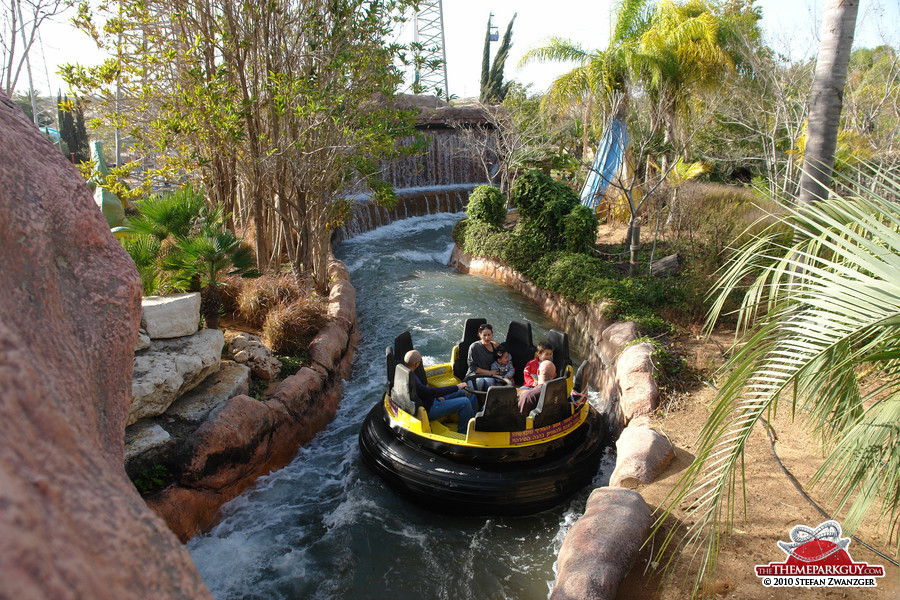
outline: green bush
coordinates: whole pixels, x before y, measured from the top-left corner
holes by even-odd
[[[566,185],[555,181],[540,171],[533,170],[518,178],[509,195],[519,210],[521,233],[538,238],[545,252],[560,249],[565,247],[564,232],[566,219],[574,207],[579,205],[579,199],[576,193]]]
[[[583,253],[594,245],[597,237],[598,221],[592,210],[580,204],[572,209],[565,219],[564,224],[565,251],[573,253]]]
[[[501,227],[506,217],[506,197],[496,188],[489,185],[483,185],[475,188],[469,198],[466,211],[470,219],[485,223],[497,229]]]
[[[518,178],[510,190],[510,199],[517,208],[521,218],[527,220],[537,220],[543,210],[544,204],[552,195],[552,189],[556,184],[550,177],[535,169],[527,172]]]

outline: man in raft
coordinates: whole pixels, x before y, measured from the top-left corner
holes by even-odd
[[[410,350],[404,357],[404,363],[412,372],[417,394],[427,412],[429,419],[434,420],[449,414],[458,413],[458,433],[466,433],[469,420],[474,416],[476,399],[473,395],[471,400],[464,390],[466,383],[462,382],[455,385],[440,387],[432,387],[421,381],[415,374],[415,370],[421,362],[421,354],[415,350]]]
[[[553,362],[549,360],[544,360],[539,364],[536,385],[532,388],[525,391],[519,395],[518,402],[519,412],[527,416],[537,405],[539,401],[542,385],[556,377],[556,368]]]

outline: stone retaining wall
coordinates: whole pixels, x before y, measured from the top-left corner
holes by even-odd
[[[341,261],[332,258],[329,264],[329,276],[333,281],[329,297],[329,323],[311,342],[309,351],[312,365],[285,379],[268,400],[260,401],[245,395],[233,396],[192,434],[183,472],[176,482],[147,498],[147,503],[183,541],[213,524],[219,507],[245,490],[258,478],[284,466],[292,460],[300,446],[308,441],[334,418],[342,392],[342,380],[349,378],[352,360],[358,340],[356,329],[356,294],[347,270]]]

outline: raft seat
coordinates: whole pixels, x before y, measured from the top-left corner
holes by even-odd
[[[468,360],[468,351],[471,344],[478,340],[478,327],[482,324],[487,324],[486,318],[469,318],[465,321],[463,338],[457,343],[455,357],[453,361],[453,368],[454,374],[460,382],[465,379],[465,375],[468,369],[467,358]]]
[[[546,382],[542,387],[537,406],[529,414],[529,418],[533,420],[533,425],[535,429],[551,425],[564,420],[573,414],[572,407],[568,397],[567,380],[564,376]]]
[[[487,391],[484,406],[480,412],[475,414],[473,426],[474,430],[488,432],[522,431],[526,428],[526,417],[520,413],[518,409],[516,388],[512,386],[490,386]]]
[[[533,343],[532,338],[532,331],[531,324],[526,321],[512,320],[509,325],[506,338],[503,344],[510,353],[511,361],[514,368],[514,382],[516,386],[520,386],[524,385],[524,368],[528,361],[535,357],[536,348]]]

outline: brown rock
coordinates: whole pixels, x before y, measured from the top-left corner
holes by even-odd
[[[131,366],[140,316],[141,286],[132,261],[114,239],[84,180],[10,100],[0,93],[0,129],[3,139],[0,161],[0,250],[4,263],[0,273],[0,540],[0,595],[6,598],[31,599],[211,598],[184,547],[146,505],[124,473],[124,427],[131,396]]]
[[[616,375],[620,407],[624,420],[625,425],[635,416],[649,414],[656,409],[658,400],[658,386],[653,376],[654,368],[651,355],[654,349],[651,344],[643,342],[625,348],[619,356],[616,365]]]
[[[633,487],[633,482],[624,482],[628,479],[633,479],[643,484],[648,484],[653,482],[671,461],[674,457],[674,449],[671,443],[662,435],[648,426],[634,426],[632,422],[622,433],[616,443],[617,456],[615,469],[610,478],[609,486]]]
[[[331,323],[322,329],[314,338],[310,344],[309,349],[309,353],[310,359],[323,367],[330,372],[333,371],[347,347],[349,339],[348,332],[339,325],[335,323]]]
[[[651,511],[639,493],[627,489],[603,487],[594,490],[589,497],[584,514],[570,529],[563,543],[558,556],[559,573],[550,600],[614,600],[620,583],[626,575],[648,532],[652,521]]]
[[[635,323],[630,322],[619,322],[611,324],[602,331],[600,346],[600,350],[606,360],[612,362],[620,350],[624,345],[633,341],[640,337]]]

